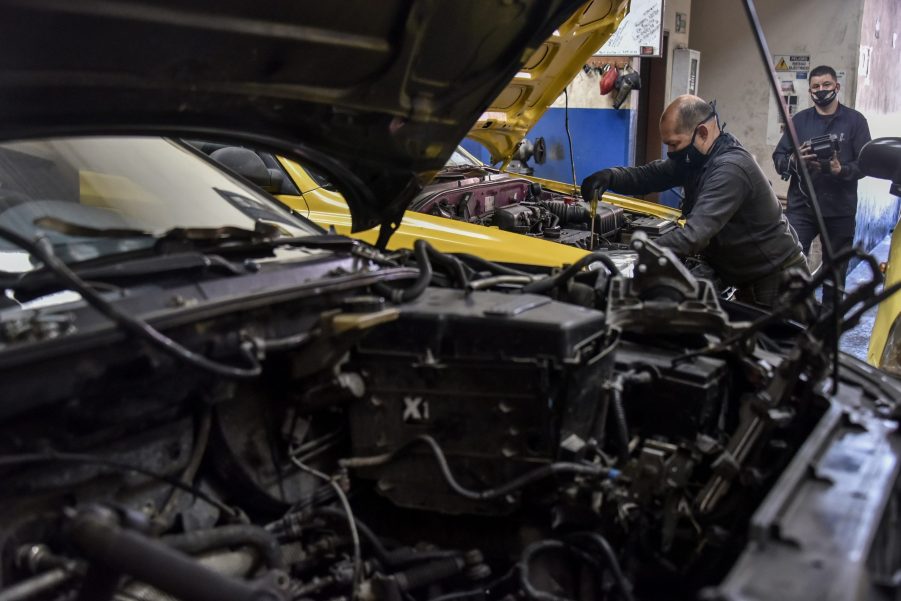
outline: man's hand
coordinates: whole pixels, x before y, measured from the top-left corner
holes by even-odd
[[[802,159],[811,173],[820,171],[820,165],[816,155],[812,150],[809,142],[804,142],[799,149],[799,151]]]
[[[593,174],[585,178],[581,185],[582,200],[589,202],[595,198],[600,198],[603,193],[610,185],[612,177],[612,171],[608,169],[604,169]]]
[[[841,174],[842,166],[838,159],[838,154],[835,152],[830,162],[830,171],[832,175],[837,176]]]

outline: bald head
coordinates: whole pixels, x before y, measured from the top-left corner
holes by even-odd
[[[719,128],[714,124],[709,123],[713,111],[711,105],[701,98],[693,95],[682,95],[673,100],[664,111],[660,120],[660,129],[661,139],[671,152],[682,149],[691,143],[691,137],[695,136],[695,145],[702,153],[706,153],[709,148],[719,135]]]
[[[708,102],[698,96],[690,95],[681,95],[672,101],[665,110],[661,118],[661,124],[666,120],[671,122],[671,125],[676,132],[681,133],[692,132],[697,125],[710,116],[712,111],[711,106]]]

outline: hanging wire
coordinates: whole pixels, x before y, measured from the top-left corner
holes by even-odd
[[[569,125],[568,98],[568,86],[564,87],[565,108],[565,131],[568,139],[573,189],[573,195],[576,196],[579,194],[579,189],[577,185],[576,170],[574,160],[574,153],[572,137]]]

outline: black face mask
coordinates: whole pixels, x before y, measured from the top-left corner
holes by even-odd
[[[667,153],[668,158],[676,163],[677,167],[688,169],[697,169],[703,166],[706,162],[709,156],[701,152],[694,144],[699,126],[715,116],[718,125],[719,120],[716,110],[714,101],[711,105],[711,113],[701,121],[695,129],[689,144],[685,147],[675,151],[671,151]]]
[[[812,101],[818,106],[828,106],[836,98],[837,92],[836,88],[829,90],[819,90],[811,93]]]
[[[675,151],[671,151],[667,153],[668,158],[676,163],[679,168],[694,169],[701,167],[706,161],[708,157],[695,147],[694,144],[697,129],[696,129],[689,144],[685,147]]]

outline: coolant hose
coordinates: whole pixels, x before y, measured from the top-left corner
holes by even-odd
[[[253,582],[220,574],[202,565],[195,559],[162,542],[116,524],[107,513],[85,512],[73,517],[68,529],[69,539],[94,568],[102,570],[109,584],[116,584],[120,575],[127,575],[154,587],[176,598],[198,601],[280,601],[285,597],[281,592],[263,581]]]
[[[563,284],[573,277],[585,267],[595,262],[599,262],[603,264],[612,275],[616,276],[620,275],[620,271],[612,260],[606,253],[600,252],[594,252],[583,257],[557,274],[537,281],[527,285],[522,288],[522,293],[543,293]]]
[[[455,256],[471,267],[483,269],[495,275],[511,275],[518,276],[529,275],[527,272],[502,265],[468,253],[455,253]]]
[[[250,546],[257,550],[265,563],[271,569],[281,569],[283,565],[281,549],[275,537],[264,529],[256,526],[241,524],[237,524],[161,537],[161,540],[171,547],[189,554],[195,554],[235,546]]]
[[[373,289],[380,294],[388,298],[393,302],[398,303],[410,301],[419,297],[425,290],[431,281],[433,273],[432,267],[428,255],[428,243],[423,240],[417,240],[414,244],[414,255],[420,270],[420,275],[412,285],[406,288],[400,289],[389,286],[383,282],[378,282],[373,285]]]

